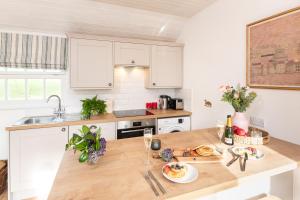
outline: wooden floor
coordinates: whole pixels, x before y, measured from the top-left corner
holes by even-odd
[[[5,192],[0,195],[0,200],[7,200],[8,199],[7,196],[7,189]]]
[[[2,190],[3,192],[3,188],[7,188],[7,179],[6,181],[7,175],[7,161],[1,160],[0,161],[0,190],[1,192]],[[7,190],[4,190],[3,194],[2,192],[2,195],[0,191],[0,200],[6,200],[8,199],[7,194]]]

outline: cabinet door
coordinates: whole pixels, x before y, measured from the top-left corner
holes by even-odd
[[[113,87],[113,53],[112,42],[105,41],[78,39],[73,38],[70,42],[70,59],[71,67],[70,71],[71,81],[71,87],[81,89],[96,89],[98,88],[109,89]]]
[[[182,79],[183,75],[182,64],[182,48],[180,47],[158,46],[153,45],[152,47],[152,51],[151,55],[152,55],[150,70],[150,80],[149,87],[156,88],[181,88],[182,86]]]
[[[149,45],[139,44],[125,43],[115,42],[115,65],[130,65],[145,66],[149,66],[150,64],[149,60],[150,56],[150,47]]]
[[[101,127],[101,137],[104,137],[107,141],[111,140],[115,140],[116,138],[116,134],[115,123],[113,122],[109,123],[105,123],[95,124],[87,124],[88,127],[95,126],[97,128]],[[73,135],[74,133],[79,134],[80,134],[79,130],[80,130],[82,126],[81,125],[77,125],[75,126],[69,126],[69,140]]]
[[[65,146],[68,140],[68,127],[55,127],[51,128],[47,128],[24,130],[10,132],[10,179],[11,191],[14,195],[12,196],[18,196],[22,193],[26,194],[21,198],[26,198],[36,196],[47,195],[50,190],[65,150]]]

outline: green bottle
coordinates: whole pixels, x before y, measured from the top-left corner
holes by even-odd
[[[225,130],[224,135],[224,143],[228,145],[234,145],[234,138],[232,124],[232,120],[231,115],[227,115],[227,121]]]

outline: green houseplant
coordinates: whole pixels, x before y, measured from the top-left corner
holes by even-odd
[[[104,155],[104,153],[106,150],[106,142],[105,138],[101,138],[101,128],[99,128],[94,131],[90,130],[92,129],[85,125],[84,124],[80,130],[80,134],[73,134],[72,138],[69,141],[66,145],[66,150],[69,150],[71,147],[74,151],[75,154],[77,150],[81,152],[79,159],[79,163],[80,161],[82,163],[87,161],[90,163],[95,164],[99,158],[99,157]]]
[[[84,119],[90,119],[91,116],[101,114],[106,112],[106,106],[107,108],[105,101],[96,98],[98,97],[96,96],[90,99],[88,97],[87,99],[81,100],[82,104],[82,107],[81,114]]]

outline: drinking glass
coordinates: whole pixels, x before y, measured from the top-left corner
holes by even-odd
[[[262,131],[258,130],[260,129],[254,128],[251,130],[252,143],[255,144],[263,144]]]
[[[150,162],[149,158],[150,154],[150,150],[152,139],[152,134],[153,136],[152,129],[153,128],[148,128],[144,129],[144,141],[147,152],[147,158],[146,165],[149,166]]]

